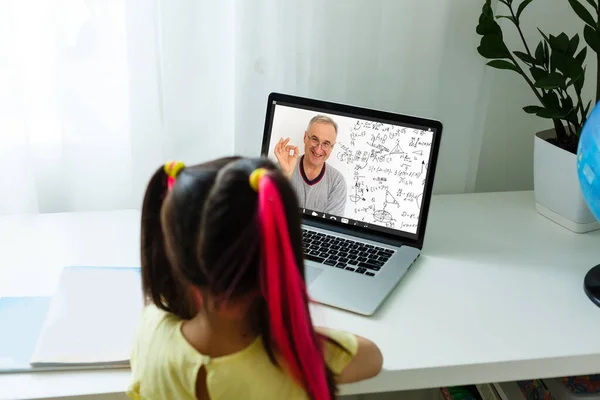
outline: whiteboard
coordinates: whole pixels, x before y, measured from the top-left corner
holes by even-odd
[[[348,196],[343,217],[415,234],[417,230],[433,138],[433,131],[422,130],[309,110],[280,105],[276,105],[274,111],[268,157],[277,163],[274,153],[274,147],[280,138],[290,138],[290,144],[299,147],[301,156],[304,152],[303,137],[310,119],[319,114],[331,117],[338,125],[338,133],[336,142],[327,163],[340,171],[346,181]]]

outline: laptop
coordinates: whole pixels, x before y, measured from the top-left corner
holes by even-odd
[[[305,276],[310,297],[317,302],[364,315],[373,315],[419,256],[422,249],[443,125],[438,121],[272,92],[268,99],[262,154],[277,163],[289,179],[298,197],[303,218],[302,232],[305,261]]]

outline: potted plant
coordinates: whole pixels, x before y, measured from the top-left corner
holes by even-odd
[[[521,75],[535,95],[538,104],[524,106],[525,113],[552,120],[553,129],[536,133],[534,140],[534,185],[536,208],[539,213],[575,232],[586,232],[600,228],[584,201],[578,181],[576,163],[576,154],[580,134],[593,102],[582,99],[582,89],[585,83],[587,46],[581,46],[579,33],[570,38],[565,32],[558,35],[546,34],[539,29],[541,41],[534,47],[527,43],[521,27],[521,16],[533,0],[499,0],[498,8],[506,9],[504,15],[495,16],[490,0],[485,0],[476,33],[482,36],[478,51],[481,56],[490,60],[487,65],[494,68],[512,71]],[[600,65],[600,8],[597,0],[568,0],[573,10],[585,24],[583,34],[586,43],[595,53]],[[518,32],[523,47],[519,50],[510,51],[505,43],[502,29],[496,21],[501,18],[507,19]],[[600,100],[600,68],[598,68],[596,79],[596,101]]]

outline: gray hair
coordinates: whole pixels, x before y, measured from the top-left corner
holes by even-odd
[[[337,123],[331,118],[327,116],[319,114],[318,114],[311,119],[307,127],[307,131],[309,130],[312,124],[317,123],[324,123],[332,125],[334,127],[336,135],[337,135],[338,129]]]

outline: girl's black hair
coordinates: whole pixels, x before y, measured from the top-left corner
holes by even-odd
[[[159,168],[150,179],[143,202],[141,242],[143,291],[146,299],[162,309],[185,319],[191,319],[199,311],[194,309],[188,288],[192,285],[226,300],[254,292],[261,292],[261,231],[258,216],[258,196],[249,183],[250,174],[258,168],[269,169],[269,179],[275,184],[281,200],[287,224],[289,239],[298,273],[304,281],[304,267],[302,250],[301,219],[297,198],[289,182],[269,159],[248,159],[236,157],[228,157],[185,168],[178,175],[172,189],[168,191],[168,177],[163,167]],[[264,296],[259,296],[254,306],[256,333],[261,335],[264,346],[272,362],[277,365],[274,352],[268,307]],[[334,377],[329,368],[324,366],[330,399],[335,397],[336,387]],[[294,354],[297,359],[302,349],[294,349]],[[315,397],[307,390],[310,397]]]

